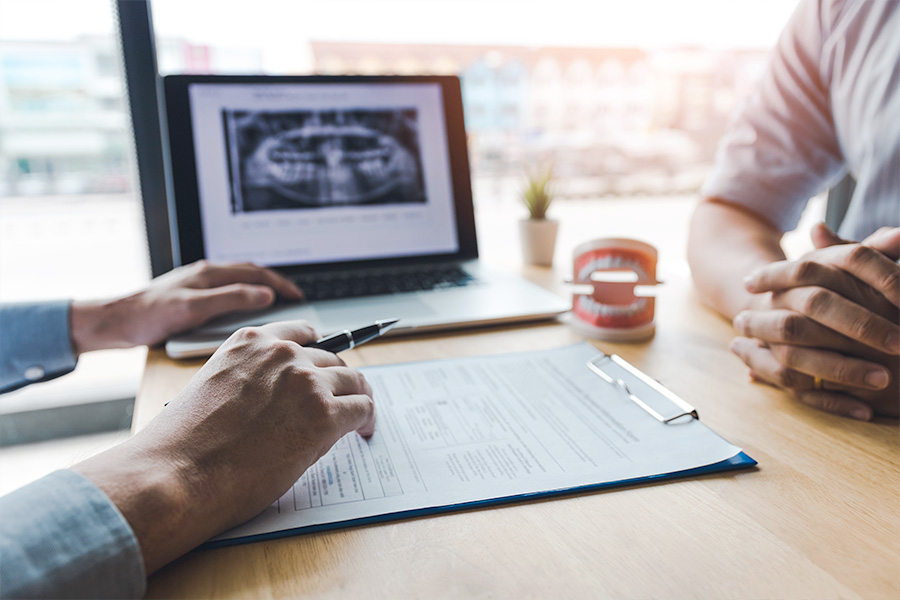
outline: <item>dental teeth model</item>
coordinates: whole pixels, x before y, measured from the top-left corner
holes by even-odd
[[[657,250],[649,244],[635,240],[622,238],[605,238],[583,243],[574,250],[574,281],[573,308],[569,323],[581,333],[589,337],[611,341],[640,341],[652,337],[655,332],[654,316],[655,310],[655,300],[652,287],[660,283],[656,278]]]

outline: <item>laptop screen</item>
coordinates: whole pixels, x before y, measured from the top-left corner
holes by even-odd
[[[217,81],[200,77],[185,85],[189,112],[197,206],[205,257],[215,262],[248,261],[267,266],[306,265],[378,259],[456,254],[460,249],[444,92],[439,82],[350,78],[257,78],[246,81]]]

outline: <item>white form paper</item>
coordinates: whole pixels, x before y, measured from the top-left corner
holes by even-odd
[[[472,502],[562,490],[676,472],[717,463],[741,452],[696,419],[686,417],[668,425],[660,422],[636,404],[619,387],[606,383],[586,363],[601,354],[586,342],[560,349],[362,368],[373,388],[377,411],[377,431],[368,441],[353,433],[346,435],[277,501],[256,518],[213,539],[222,540]],[[626,381],[630,391],[664,414],[673,412],[672,402],[623,369],[613,375]]]

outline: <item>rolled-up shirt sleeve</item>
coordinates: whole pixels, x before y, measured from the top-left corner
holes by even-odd
[[[72,371],[77,363],[70,340],[70,300],[33,303],[0,304],[0,393],[11,391],[29,384],[54,378]]]
[[[723,199],[753,211],[785,231],[795,228],[809,199],[843,174],[845,161],[829,105],[828,82],[821,70],[821,62],[824,27],[818,1],[806,0],[799,5],[781,36],[757,91],[742,107],[730,125],[719,146],[713,171],[702,190],[703,196]]]
[[[108,497],[87,478],[72,470],[61,470],[53,473],[0,499],[0,598],[67,597],[130,598],[142,596],[146,588],[145,570],[138,543],[128,523]]]

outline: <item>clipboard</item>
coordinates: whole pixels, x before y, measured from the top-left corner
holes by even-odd
[[[308,492],[313,486],[322,500],[325,477],[333,477],[342,464],[338,458],[369,450],[380,441],[362,442],[349,433],[278,501],[278,514],[270,508],[263,515],[202,545],[203,549],[296,535],[546,498],[626,487],[645,483],[674,480],[752,467],[758,463],[699,422],[698,411],[676,394],[617,355],[606,355],[586,342],[553,350],[362,368],[378,394],[386,389],[385,381],[403,381],[400,390],[422,375],[433,378],[435,372],[482,373],[497,391],[503,369],[510,370],[506,377],[516,389],[530,391],[550,374],[557,378],[545,388],[558,391],[559,405],[553,404],[548,419],[571,411],[569,422],[560,424],[576,431],[589,411],[595,411],[596,420],[609,420],[609,431],[621,433],[623,425],[634,426],[640,443],[655,444],[684,439],[686,448],[699,435],[720,457],[682,468],[651,469],[636,476],[628,476],[627,468],[595,475],[589,469],[577,477],[564,472],[572,465],[562,464],[561,473],[552,479],[526,480],[488,486],[471,493],[451,484],[421,492],[404,492],[399,501],[391,498],[365,498],[354,507],[353,501],[328,505],[281,511],[283,505],[296,504],[298,490]],[[379,409],[385,440],[394,432],[405,443],[400,431],[413,414],[421,413],[421,404],[398,416],[390,414],[403,402],[391,397],[397,403],[391,410]],[[418,460],[429,451],[398,443],[394,448],[384,442],[383,456],[392,455],[396,463],[390,467],[400,473],[397,448],[404,448]],[[485,382],[475,382],[460,392],[470,404],[472,391],[487,389]],[[357,483],[364,487],[363,475],[378,460],[357,467]],[[531,412],[537,417],[542,406],[535,404],[523,409],[523,414]],[[421,469],[409,477],[427,479],[430,474]],[[445,460],[429,462],[431,470],[453,461]],[[448,398],[438,395],[435,405],[446,406]],[[419,439],[426,447],[431,441],[419,431]],[[513,396],[493,401],[495,409]],[[520,377],[532,377],[532,381],[516,382]],[[652,453],[642,458],[653,463]],[[567,452],[563,443],[559,460]],[[583,424],[586,432],[596,425]],[[542,440],[531,448],[536,452]],[[579,398],[586,391],[591,396]]]
[[[619,389],[632,401],[652,416],[662,423],[669,424],[687,417],[700,419],[696,409],[666,388],[658,381],[651,378],[617,355],[608,355],[602,352],[595,358],[587,361],[587,366],[607,383]],[[674,404],[677,410],[664,416],[648,403],[632,392],[633,382],[630,386],[625,377],[632,378],[648,388],[654,393]]]

